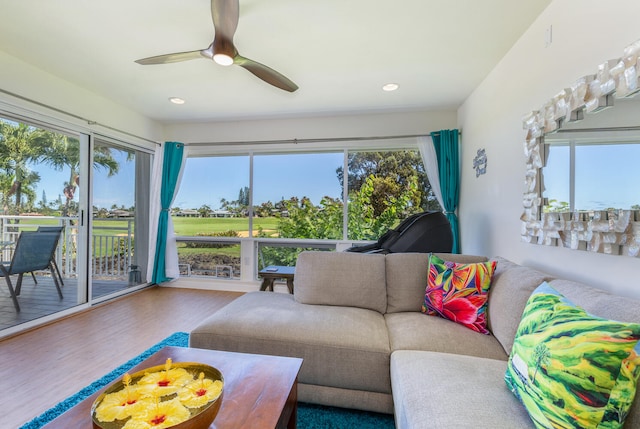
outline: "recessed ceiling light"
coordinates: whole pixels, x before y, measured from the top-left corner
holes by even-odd
[[[181,105],[185,103],[185,100],[181,98],[177,97],[171,97],[170,96],[169,101],[174,104]]]
[[[399,87],[399,85],[394,83],[387,83],[389,84],[385,84],[382,88],[383,90],[388,92],[397,90]]]

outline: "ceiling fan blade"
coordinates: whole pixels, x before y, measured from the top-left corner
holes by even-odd
[[[264,81],[274,86],[289,92],[294,92],[299,88],[296,84],[286,77],[278,72],[262,64],[239,55],[236,55],[234,59],[234,64],[242,67]]]
[[[215,37],[232,41],[233,38],[238,25],[239,15],[239,0],[211,0],[211,10],[213,22],[215,29]]]
[[[136,60],[135,62],[142,65],[147,65],[162,64],[178,62],[191,60],[201,58],[211,58],[211,56],[207,55],[208,49],[204,49],[202,50],[174,53],[150,57],[142,59]]]

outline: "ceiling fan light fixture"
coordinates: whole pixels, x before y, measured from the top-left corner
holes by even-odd
[[[382,86],[383,91],[389,92],[397,90],[399,87],[399,85],[395,83],[389,83]]]
[[[236,65],[243,68],[266,83],[288,92],[294,92],[299,88],[296,84],[286,77],[263,64],[240,55],[234,45],[233,40],[237,28],[239,17],[239,0],[211,0],[211,14],[214,30],[214,40],[206,49],[202,49],[183,52],[177,52],[149,57],[134,61],[142,65],[166,64],[205,58],[214,61],[217,65],[227,66]]]
[[[178,105],[180,105],[185,104],[185,100],[181,98],[177,97],[170,97],[168,100],[172,103]]]
[[[226,54],[220,54],[214,54],[213,56],[213,60],[218,64],[224,66],[228,66],[232,65],[234,61],[232,57]]]

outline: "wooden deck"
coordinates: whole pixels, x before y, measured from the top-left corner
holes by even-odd
[[[71,308],[78,305],[78,298],[77,279],[64,278],[64,284],[61,288],[64,298],[60,300],[51,276],[35,276],[39,284],[36,285],[30,275],[25,275],[22,286],[22,291],[18,298],[21,311],[16,312],[4,278],[0,278],[0,330],[15,326],[33,320]],[[93,280],[93,298],[99,297],[127,289],[127,281],[115,281]],[[15,286],[16,279],[14,275],[11,279]]]

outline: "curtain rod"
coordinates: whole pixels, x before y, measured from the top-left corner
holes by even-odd
[[[340,142],[359,141],[382,140],[387,140],[411,138],[424,137],[432,135],[428,133],[426,134],[396,135],[386,136],[353,137],[329,138],[288,139],[266,140],[239,141],[227,142],[197,142],[185,143],[186,146],[195,146],[202,145],[213,146],[236,145],[250,145],[273,144],[300,144],[319,143]],[[434,132],[433,134],[439,135],[439,132]],[[459,130],[458,135],[462,134]]]
[[[89,125],[94,125],[120,133],[138,139],[158,145],[161,145],[157,141],[151,140],[110,126],[89,119],[63,110],[55,107],[20,95],[0,88],[0,92],[21,100],[28,102],[65,115],[85,122]]]
[[[556,133],[560,133],[583,132],[595,132],[618,131],[640,131],[640,126],[622,126],[618,127],[606,127],[592,128],[588,128],[578,129],[580,128],[572,129],[561,129],[556,131]]]
[[[199,142],[185,143],[185,145],[204,145],[215,146],[232,144],[237,145],[281,144],[284,143],[294,144],[317,143],[354,141],[381,140],[423,137],[432,134],[427,134],[402,135],[388,136],[353,137],[339,138],[329,138],[274,140],[252,141],[224,142]],[[134,138],[159,145],[159,142],[139,136],[123,130],[103,124],[61,109],[0,88],[0,92],[16,98],[85,122],[89,125],[99,126]],[[439,135],[439,132],[434,132],[435,135]],[[458,135],[463,134],[458,130]]]

